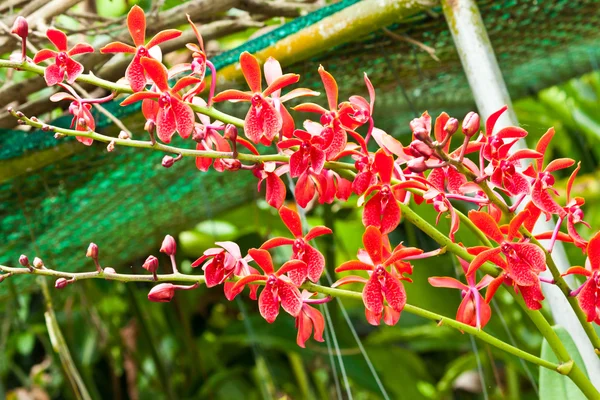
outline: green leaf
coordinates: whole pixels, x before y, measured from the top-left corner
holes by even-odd
[[[572,381],[567,376],[561,375],[557,372],[544,368],[540,367],[540,400],[562,400],[566,399],[573,400],[584,400],[587,398]],[[587,375],[583,361],[572,338],[566,329],[560,325],[553,328],[573,360],[583,371]],[[545,339],[542,345],[541,358],[556,363],[559,361]]]
[[[17,341],[17,349],[19,353],[24,356],[28,355],[32,352],[35,342],[35,338],[33,332],[24,332],[18,336]]]

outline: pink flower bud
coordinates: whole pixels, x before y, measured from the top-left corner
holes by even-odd
[[[238,134],[238,130],[237,127],[232,124],[227,124],[224,131],[224,138],[235,142],[237,139]]]
[[[98,257],[98,250],[99,252],[98,246],[94,243],[90,243],[87,250],[86,255],[86,257],[94,259],[97,259]]]
[[[114,140],[110,142],[107,146],[107,151],[109,152],[113,152],[115,150],[115,146],[116,144]]]
[[[168,155],[165,155],[162,160],[162,166],[166,168],[169,168],[174,165],[175,161],[173,157]]]
[[[69,283],[69,282],[67,279],[63,278],[58,278],[55,283],[55,288],[58,289],[62,289],[66,287]]]
[[[130,134],[124,131],[120,131],[119,135],[118,136],[119,139],[128,140],[126,139],[131,139],[131,138]]]
[[[480,125],[480,118],[478,114],[474,112],[469,112],[465,117],[462,124],[462,130],[466,137],[471,137],[479,131]]]
[[[430,132],[422,128],[419,128],[412,131],[416,139],[420,141],[426,141],[429,139],[430,139],[429,133]]]
[[[158,269],[159,265],[159,261],[158,260],[155,256],[151,255],[145,260],[145,261],[141,268],[143,268],[150,272],[154,274]]]
[[[432,149],[425,143],[422,141],[416,140],[410,143],[410,149],[413,155],[417,157],[424,157],[425,160],[429,159],[433,154],[433,149]]]
[[[35,257],[33,262],[33,266],[37,269],[40,269],[44,267],[44,263],[43,262],[39,257]]]
[[[426,171],[428,168],[423,157],[419,157],[411,160],[407,162],[407,166],[410,171],[416,173],[420,173]]]
[[[458,125],[459,123],[457,119],[455,118],[450,118],[446,123],[444,127],[444,131],[449,135],[451,135],[455,133],[458,129]]]
[[[21,255],[19,258],[19,264],[24,267],[28,267],[30,265],[28,257],[25,255]]]
[[[171,235],[166,235],[163,241],[161,246],[160,251],[170,256],[174,256],[176,252],[176,243],[174,239]]]
[[[106,274],[116,274],[116,272],[114,268],[110,267],[107,267],[103,269],[103,272]]]
[[[144,126],[144,130],[145,130],[151,134],[154,132],[155,126],[155,122],[152,120],[147,120]]]
[[[153,287],[148,294],[148,300],[155,302],[170,302],[174,296],[175,292],[175,286],[170,283],[162,283]]]
[[[18,16],[14,22],[11,32],[11,33],[15,34],[21,38],[23,40],[27,38],[29,29],[28,28],[28,24],[27,20],[23,17],[22,16]]]

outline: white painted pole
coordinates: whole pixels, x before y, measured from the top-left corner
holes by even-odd
[[[454,41],[478,109],[483,121],[504,105],[508,105],[508,109],[497,122],[496,129],[500,129],[508,126],[518,126],[518,121],[514,112],[509,94],[475,0],[441,0],[443,10],[452,34]],[[553,285],[542,284],[542,288],[545,296],[550,306],[555,323],[566,328],[576,344],[585,364],[589,377],[596,388],[600,390],[600,360],[595,353],[592,345],[570,305],[559,288]],[[561,242],[557,242],[552,253],[553,258],[560,271],[564,272],[570,265]],[[554,229],[552,221],[547,222],[543,218],[537,223],[535,231],[546,231]],[[544,276],[552,278],[550,272],[546,271]],[[526,143],[522,142],[520,146],[524,147]],[[572,280],[567,282],[572,286]]]

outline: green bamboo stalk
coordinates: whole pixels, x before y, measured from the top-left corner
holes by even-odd
[[[73,392],[78,399],[85,400],[91,400],[89,393],[72,358],[67,344],[62,333],[55,314],[53,306],[52,298],[50,294],[46,279],[38,278],[38,282],[41,288],[46,307],[45,317],[46,325],[53,349],[58,354],[66,376],[73,389]]]

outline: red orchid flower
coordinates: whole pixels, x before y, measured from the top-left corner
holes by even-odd
[[[535,150],[543,156],[537,160],[536,166],[532,165],[524,172],[529,176],[535,179],[533,185],[531,192],[531,200],[538,208],[548,215],[552,214],[556,214],[563,220],[566,216],[566,212],[552,197],[549,192],[550,190],[559,195],[552,186],[555,180],[551,172],[570,167],[576,162],[572,159],[566,158],[557,159],[552,161],[543,169],[544,158],[549,144],[555,133],[554,129],[550,128],[540,139]]]
[[[467,284],[465,284],[456,279],[449,277],[429,277],[428,280],[431,285],[435,287],[453,288],[461,290],[461,295],[463,299],[461,302],[456,315],[456,320],[474,327],[481,329],[489,322],[491,315],[491,308],[480,293],[480,291],[489,285],[493,279],[490,275],[485,275],[477,284],[475,274],[466,275]],[[466,261],[459,259],[465,275],[469,265]]]
[[[521,159],[538,159],[544,156],[536,151],[528,149],[521,149],[503,159],[493,159],[488,168],[492,169],[490,182],[495,186],[505,190],[512,196],[525,195],[530,193],[531,187],[529,180],[525,175],[517,170],[521,165]]]
[[[166,41],[179,37],[183,33],[175,29],[169,29],[159,32],[145,45],[146,20],[144,12],[139,6],[135,5],[130,10],[127,17],[127,24],[129,32],[133,40],[135,47],[129,45],[121,42],[112,42],[103,47],[100,52],[104,54],[109,53],[127,53],[134,54],[134,58],[128,66],[125,74],[133,91],[138,92],[142,91],[146,84],[146,72],[141,62],[143,57],[151,57],[150,51],[156,46]]]
[[[337,83],[331,74],[324,69],[321,65],[318,70],[320,75],[327,95],[329,111],[321,106],[314,103],[304,103],[292,108],[297,111],[314,112],[322,115],[320,121],[323,126],[323,128],[320,134],[324,141],[323,149],[325,152],[328,160],[334,159],[345,148],[347,141],[347,135],[342,125],[340,118],[340,113],[338,107],[338,88]]]
[[[369,127],[365,137],[365,142],[368,142],[374,127],[373,112],[374,112],[375,92],[374,88],[365,71],[364,75],[364,79],[369,95],[369,102],[364,97],[356,95],[350,97],[349,101],[341,103],[339,107],[340,120],[343,126],[348,129],[354,130],[368,122],[369,123]]]
[[[95,121],[91,112],[92,104],[99,104],[110,100],[115,97],[113,93],[103,98],[91,99],[82,99],[70,86],[60,83],[57,84],[70,92],[68,93],[61,92],[53,94],[50,98],[51,101],[56,102],[66,100],[70,100],[69,112],[73,117],[70,128],[75,127],[76,130],[84,132],[95,130]],[[93,142],[92,138],[76,136],[77,140],[87,146],[90,146]]]
[[[282,206],[279,210],[280,217],[295,239],[280,237],[271,238],[260,247],[265,250],[284,245],[291,245],[293,254],[291,259],[296,259],[304,261],[307,266],[306,270],[299,269],[289,272],[288,276],[295,285],[299,286],[303,284],[307,278],[314,283],[318,282],[323,272],[325,264],[325,260],[322,254],[308,243],[318,236],[332,233],[331,229],[323,226],[318,226],[313,228],[304,236],[300,217],[297,212],[289,208]]]
[[[469,253],[478,255],[471,262],[467,275],[472,275],[485,262],[490,261],[507,271],[511,279],[519,286],[531,286],[539,284],[538,274],[546,269],[546,259],[543,250],[534,244],[522,242],[511,242],[515,237],[519,237],[518,229],[528,215],[527,211],[519,213],[510,223],[507,238],[501,231],[497,223],[489,214],[479,211],[469,211],[469,218],[487,237],[497,242],[500,247],[492,248],[481,246],[469,248]],[[499,256],[503,254],[506,260]]]
[[[243,52],[240,56],[240,67],[250,90],[246,92],[233,89],[226,90],[218,94],[213,98],[214,102],[228,101],[237,102],[250,102],[251,106],[245,118],[244,133],[252,142],[268,145],[283,128],[283,121],[279,106],[281,102],[288,99],[278,98],[281,89],[299,81],[299,74],[287,74],[274,78],[278,74],[277,67],[280,63],[274,62],[265,63],[265,75],[268,80],[274,79],[263,92],[262,87],[262,75],[258,60],[248,52]],[[275,98],[270,98],[271,94],[275,94]]]
[[[281,141],[277,145],[280,149],[284,150],[294,146],[299,146],[298,150],[294,151],[290,157],[289,163],[290,167],[290,174],[292,178],[298,177],[307,171],[309,167],[312,167],[313,171],[318,174],[321,172],[325,163],[325,154],[321,147],[323,142],[321,137],[313,135],[307,131],[299,130],[295,130],[292,134],[296,137]]]
[[[67,82],[71,85],[84,70],[84,66],[70,57],[75,55],[94,52],[93,47],[86,43],[78,43],[69,50],[68,47],[66,34],[59,30],[49,28],[46,33],[47,38],[52,42],[59,52],[48,49],[43,49],[37,52],[33,59],[33,63],[37,64],[43,61],[54,58],[56,62],[47,67],[44,72],[44,77],[48,86],[52,86],[63,81],[65,73],[67,74]]]
[[[571,198],[571,191],[577,174],[580,169],[580,163],[579,163],[569,178],[566,189],[566,205],[563,209],[567,215],[567,229],[569,236],[573,239],[573,243],[584,251],[588,246],[588,242],[581,237],[577,231],[575,225],[580,223],[591,229],[590,225],[584,221],[583,222],[584,214],[580,207],[584,205],[585,201],[582,197],[575,197]]]
[[[165,66],[157,60],[143,56],[140,61],[141,65],[153,81],[158,91],[159,92],[150,91],[138,92],[131,95],[124,100],[120,105],[124,106],[141,100],[150,99],[158,100],[158,108],[155,118],[158,137],[165,143],[169,143],[176,130],[183,139],[188,138],[194,129],[194,113],[190,106],[184,102],[178,92],[187,86],[200,82],[198,78],[187,76],[182,78],[176,82],[174,86],[170,88],[168,82],[168,72]]]
[[[225,125],[220,121],[211,122],[210,117],[203,114],[197,113],[200,123],[195,123],[192,135],[192,139],[197,142],[196,146],[196,150],[204,150],[224,152],[232,152],[230,144],[219,132],[225,130]],[[221,172],[231,167],[231,160],[221,159],[214,159],[210,157],[196,157],[196,167],[201,171],[206,172],[214,162],[214,169]],[[206,108],[207,104],[203,99],[195,96],[192,100],[193,103]],[[143,100],[147,102],[152,100]],[[153,100],[152,102],[156,104]]]
[[[302,309],[302,297],[298,289],[285,274],[298,269],[306,269],[306,263],[300,260],[291,260],[283,264],[278,271],[275,272],[271,256],[267,250],[261,249],[250,249],[249,254],[252,258],[259,266],[263,270],[264,274],[254,274],[243,277],[235,284],[232,290],[236,292],[249,283],[259,281],[266,281],[265,286],[258,298],[260,315],[269,323],[274,322],[279,312],[280,304],[291,316],[298,317]]]
[[[600,325],[600,231],[590,240],[587,249],[587,259],[585,268],[578,266],[569,268],[563,275],[577,274],[587,277],[586,281],[577,289],[571,293],[571,296],[576,296],[583,311],[586,314],[588,322],[594,322]]]
[[[214,243],[220,247],[207,249],[200,258],[194,261],[191,265],[194,268],[204,263],[202,267],[204,274],[207,287],[212,287],[224,283],[224,291],[227,299],[231,301],[238,295],[241,290],[237,292],[233,290],[235,282],[224,282],[233,275],[240,278],[254,274],[258,274],[257,270],[247,264],[252,260],[250,256],[242,257],[240,249],[236,243],[228,241]],[[256,296],[258,285],[249,285],[250,289],[250,298],[256,300]]]
[[[386,234],[394,230],[400,222],[401,215],[400,208],[397,202],[400,195],[399,191],[404,189],[411,188],[426,190],[426,186],[418,182],[412,180],[399,183],[395,185],[390,185],[394,167],[394,158],[386,154],[383,150],[379,150],[375,155],[374,164],[380,179],[380,184],[370,186],[364,194],[365,197],[375,191],[377,192],[365,203],[362,220],[365,227],[374,226],[381,230],[382,234]]]
[[[391,273],[385,268],[397,262],[412,256],[419,256],[423,251],[416,248],[399,248],[386,257],[384,255],[384,236],[376,226],[367,227],[363,236],[363,244],[371,262],[366,262],[364,256],[362,261],[356,260],[346,262],[336,268],[336,272],[355,270],[368,271],[370,276],[368,280],[355,276],[342,278],[332,286],[336,287],[345,284],[355,282],[366,283],[363,292],[363,299],[367,321],[373,325],[379,325],[383,313],[384,321],[387,325],[395,325],[406,303],[406,293],[401,282],[402,276],[393,269]],[[385,298],[387,305],[383,304]]]
[[[488,286],[485,297],[486,303],[490,303],[498,288],[504,283],[513,287],[516,293],[521,295],[527,307],[532,310],[538,310],[542,308],[542,304],[541,303],[545,298],[541,289],[539,277],[536,282],[537,283],[527,286],[519,285],[512,279],[508,273],[504,272],[494,279]]]
[[[303,290],[301,294],[302,304],[301,312],[296,318],[295,324],[298,331],[297,338],[297,345],[305,349],[305,343],[314,331],[314,335],[313,336],[316,341],[323,342],[323,335],[325,324],[324,318],[320,311],[310,306],[309,304],[319,304],[330,300],[329,298],[319,299],[309,299],[316,294]]]
[[[259,179],[257,186],[257,189],[260,193],[262,182],[266,180],[266,187],[265,198],[268,204],[277,209],[279,209],[284,203],[286,196],[286,186],[280,177],[289,171],[289,164],[285,164],[278,167],[275,162],[267,162],[263,163],[257,163],[252,170],[253,174]]]

